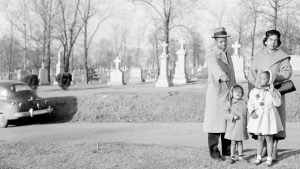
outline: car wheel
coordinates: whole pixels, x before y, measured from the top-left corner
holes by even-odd
[[[7,127],[8,123],[8,121],[4,114],[0,114],[0,128],[4,128]]]

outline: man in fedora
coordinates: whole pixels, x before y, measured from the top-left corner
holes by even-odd
[[[205,113],[204,118],[203,131],[208,133],[208,144],[211,158],[219,160],[224,160],[223,156],[230,156],[230,140],[226,140],[224,137],[225,133],[226,123],[224,115],[224,107],[227,100],[230,88],[236,83],[235,78],[232,61],[231,57],[228,56],[226,51],[227,43],[227,37],[229,37],[224,27],[214,29],[214,35],[211,37],[214,38],[214,45],[208,52],[206,56],[206,61],[208,68],[208,87],[207,91]],[[218,148],[219,139],[221,140],[222,156]]]

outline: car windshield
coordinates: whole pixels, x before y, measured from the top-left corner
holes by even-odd
[[[7,89],[2,87],[0,87],[0,97],[7,97],[9,93]]]
[[[15,85],[15,92],[27,91],[31,91],[32,90],[28,85],[18,84],[19,85]]]

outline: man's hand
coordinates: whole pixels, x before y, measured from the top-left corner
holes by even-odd
[[[220,79],[223,83],[224,82],[229,81],[229,77],[228,79],[227,74],[226,76],[225,74],[221,76]]]
[[[236,120],[240,117],[239,116],[235,114],[233,117],[234,120]]]

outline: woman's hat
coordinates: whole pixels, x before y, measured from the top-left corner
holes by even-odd
[[[216,28],[214,31],[214,36],[213,34],[212,38],[219,38],[230,37],[230,35],[227,35],[227,33],[224,27],[218,27],[220,28]]]

